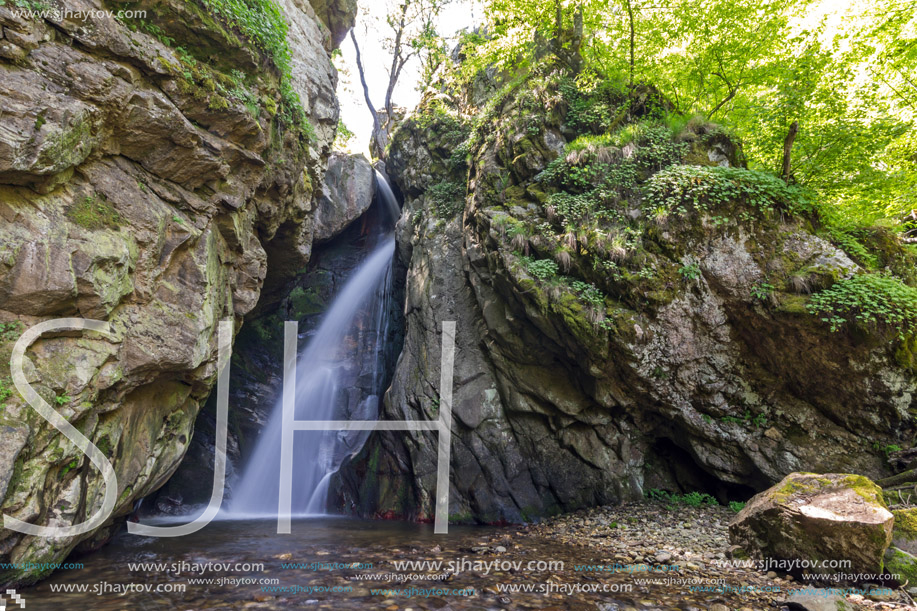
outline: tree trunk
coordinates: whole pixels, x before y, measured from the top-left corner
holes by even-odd
[[[628,14],[629,24],[629,84],[632,88],[634,84],[635,60],[635,26],[632,0],[625,0],[626,9]]]
[[[362,62],[360,49],[354,34],[354,30],[350,29],[350,37],[354,46],[356,54],[356,62],[366,104],[373,118],[373,135],[382,133],[380,122],[375,108],[371,100]],[[379,157],[381,160],[382,156],[380,153]]]
[[[790,173],[791,169],[791,150],[799,128],[798,121],[794,121],[791,126],[784,142],[782,166],[781,176],[788,185],[791,177]]]
[[[387,116],[387,122],[391,122],[393,115],[393,109],[392,98],[394,90],[402,68],[405,62],[402,55],[402,41],[406,25],[407,13],[412,0],[403,0],[401,7],[401,13],[393,45],[393,51],[392,62],[389,74],[389,80],[386,92],[384,106]]]

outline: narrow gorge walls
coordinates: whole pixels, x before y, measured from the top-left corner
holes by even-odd
[[[818,310],[841,281],[914,286],[915,258],[892,236],[878,227],[854,238],[830,230],[819,215],[816,204],[773,177],[745,169],[740,148],[718,127],[700,120],[666,123],[666,102],[649,87],[579,86],[560,69],[541,72],[494,85],[481,73],[468,88],[429,92],[420,108],[394,132],[386,167],[406,199],[398,236],[401,257],[407,264],[406,342],[386,404],[386,417],[400,420],[435,419],[438,403],[440,320],[457,320],[451,506],[453,521],[512,522],[593,505],[639,498],[650,488],[711,491],[721,501],[745,499],[793,471],[852,472],[878,478],[888,473],[886,449],[908,445],[915,432],[917,381],[912,346],[885,323],[860,324],[849,311],[833,329]],[[365,515],[428,519],[432,516],[436,457],[435,435],[421,433],[377,433],[342,474],[341,504]]]
[[[187,450],[198,410],[216,380],[216,322],[229,316],[239,326],[268,288],[281,286],[311,259],[314,211],[322,195],[322,180],[338,118],[331,50],[353,22],[353,3],[322,2],[318,12],[302,0],[283,0],[276,13],[261,15],[269,27],[259,29],[207,1],[151,0],[116,3],[78,0],[66,2],[70,12],[30,19],[6,1],[0,10],[0,353],[6,356],[23,329],[46,319],[69,316],[108,320],[115,334],[112,341],[93,334],[42,337],[27,354],[26,374],[39,393],[111,459],[119,480],[117,517],[169,479]],[[3,513],[31,523],[61,525],[81,522],[102,500],[101,478],[86,459],[9,390],[8,375],[0,372],[0,492]],[[0,530],[0,560],[17,563],[61,561],[76,546],[92,547],[106,538],[107,529],[82,538],[36,539]],[[119,19],[97,11],[120,8],[146,12],[143,18]],[[35,580],[39,573],[0,574],[0,582]]]

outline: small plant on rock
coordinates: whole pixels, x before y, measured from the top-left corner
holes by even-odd
[[[701,271],[698,263],[692,261],[692,263],[683,265],[678,271],[680,276],[687,281],[696,281],[701,275]]]

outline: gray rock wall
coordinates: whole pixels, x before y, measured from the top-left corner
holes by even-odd
[[[129,2],[127,8],[148,10],[148,19],[123,22],[107,17],[31,20],[16,16],[10,6],[0,6],[0,324],[0,355],[4,361],[21,330],[45,319],[69,316],[108,320],[115,337],[67,334],[41,338],[28,353],[27,376],[38,392],[111,458],[119,483],[116,517],[129,513],[136,500],[159,488],[171,475],[188,449],[197,413],[216,378],[216,323],[229,316],[239,325],[261,299],[265,282],[279,287],[310,260],[313,239],[312,216],[337,122],[336,73],[330,62],[331,38],[309,4],[295,0],[280,3],[290,24],[288,40],[292,56],[292,84],[312,129],[282,119],[281,75],[268,55],[192,1]],[[3,513],[37,525],[78,523],[95,510],[103,493],[101,479],[89,462],[17,396],[0,392],[0,492]],[[61,561],[79,543],[92,547],[105,539],[108,527],[78,538],[37,539],[0,529],[0,561],[21,563]],[[113,8],[97,0],[67,1],[71,11]],[[31,581],[42,575],[12,572],[0,575],[0,583]],[[10,388],[7,373],[0,372],[0,391]]]

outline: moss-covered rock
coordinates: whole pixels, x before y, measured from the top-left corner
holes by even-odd
[[[57,563],[85,540],[90,547],[104,540],[136,503],[166,482],[187,451],[197,414],[216,379],[218,321],[233,320],[236,331],[261,298],[265,284],[282,285],[308,262],[313,241],[311,219],[337,123],[336,78],[328,36],[307,3],[282,0],[258,6],[273,9],[270,29],[254,32],[248,19],[235,23],[209,3],[172,0],[129,0],[95,6],[147,11],[147,19],[120,21],[100,11],[68,13],[59,20],[26,19],[8,1],[0,7],[3,50],[0,54],[0,293],[0,361],[9,361],[12,325],[22,329],[51,318],[78,317],[109,321],[113,334],[51,334],[36,341],[26,353],[25,374],[38,393],[111,458],[120,483],[114,518],[96,533],[51,540],[0,529],[0,563]],[[79,523],[104,492],[101,476],[76,449],[26,405],[2,375],[0,383],[0,502],[4,514],[39,525]],[[45,575],[34,571],[4,571],[0,584],[33,582]]]
[[[729,525],[730,542],[739,546],[754,558],[785,563],[797,577],[804,571],[827,561],[849,561],[850,565],[834,572],[846,574],[878,574],[883,572],[883,558],[892,538],[894,517],[881,500],[881,488],[862,476],[843,474],[792,473],[776,485],[754,497],[735,517]],[[818,570],[825,573],[824,566]]]
[[[453,513],[516,521],[548,511],[638,498],[647,487],[687,492],[700,487],[714,491],[722,502],[750,496],[795,471],[859,473],[877,479],[889,474],[883,447],[909,446],[917,429],[910,412],[916,392],[911,343],[890,337],[871,323],[843,324],[835,331],[810,308],[813,295],[880,264],[906,284],[914,281],[900,243],[883,232],[854,236],[868,256],[833,235],[806,194],[771,175],[745,168],[738,141],[716,125],[677,117],[654,89],[606,82],[583,86],[562,72],[538,67],[514,78],[489,73],[466,86],[448,77],[392,135],[386,169],[406,198],[398,250],[408,266],[407,346],[390,394],[387,417],[423,419],[438,376],[438,363],[428,355],[438,343],[438,320],[457,320],[463,351],[455,389],[456,450],[453,454]],[[405,464],[401,489],[415,493],[411,516],[430,514],[436,445],[422,434],[370,438],[367,453],[381,446],[390,464]],[[357,489],[348,497],[369,513],[388,510],[395,497],[361,498]],[[365,455],[352,468],[364,468]]]

